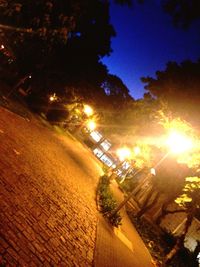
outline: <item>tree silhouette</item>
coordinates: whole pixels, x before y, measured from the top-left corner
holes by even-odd
[[[145,89],[153,95],[162,101],[166,102],[173,113],[178,115],[188,120],[193,122],[200,112],[200,99],[199,97],[200,93],[199,89],[200,83],[200,61],[194,62],[189,61],[185,61],[180,64],[173,62],[168,62],[165,71],[156,71],[156,78],[146,77],[141,79],[146,84]]]
[[[188,28],[193,22],[200,19],[200,4],[199,0],[175,0],[177,1],[171,0],[164,0],[163,2],[163,6],[164,10],[172,16],[173,22],[175,26],[179,26],[184,28]]]

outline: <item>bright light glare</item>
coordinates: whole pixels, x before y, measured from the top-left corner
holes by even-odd
[[[136,155],[140,154],[141,151],[139,147],[134,147],[133,151],[134,149],[134,154]]]
[[[183,153],[184,152],[190,150],[193,146],[192,140],[188,138],[188,137],[177,132],[173,131],[174,132],[171,132],[167,140],[167,144],[169,147],[172,153],[177,154]]]
[[[87,122],[87,128],[91,131],[93,131],[96,127],[96,123],[93,121],[91,120]]]
[[[88,116],[94,115],[93,114],[93,109],[88,105],[84,105],[84,113]]]
[[[4,45],[1,45],[1,49],[4,49],[5,48]]]
[[[155,168],[151,168],[150,171],[151,174],[155,176],[156,175],[156,171]]]
[[[52,103],[53,102],[57,100],[57,97],[55,93],[49,97],[49,99]]]
[[[126,160],[124,159],[130,158],[131,154],[131,152],[129,148],[125,147],[118,149],[116,153],[120,160],[121,161]]]
[[[51,95],[49,99],[52,103],[54,101],[54,97],[52,96]]]

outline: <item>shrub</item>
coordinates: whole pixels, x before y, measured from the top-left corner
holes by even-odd
[[[118,227],[121,223],[121,215],[118,213],[111,217],[108,215],[111,215],[112,211],[116,208],[117,204],[109,187],[110,181],[108,177],[108,176],[105,175],[101,177],[99,182],[98,191],[97,193],[99,197],[99,202],[101,209],[101,211],[105,217],[107,217],[111,224],[114,226]]]

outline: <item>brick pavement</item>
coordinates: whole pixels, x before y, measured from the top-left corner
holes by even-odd
[[[95,243],[95,238],[97,219],[95,199],[95,189],[100,172],[95,162],[87,151],[72,140],[58,136],[44,127],[37,121],[33,118],[28,121],[4,109],[0,108],[0,150],[1,154],[0,161],[0,264],[7,266],[92,266],[93,262],[93,254]]]
[[[97,228],[97,236],[95,254],[95,261],[94,263],[95,267],[151,267],[155,266],[151,256],[143,241],[130,221],[126,212],[123,207],[120,211],[122,218],[122,224],[117,231],[113,230],[113,229],[105,220],[102,216],[99,216],[99,220]],[[111,184],[111,189],[113,193],[118,204],[121,203],[124,198],[123,193],[119,189],[116,182],[114,180]]]

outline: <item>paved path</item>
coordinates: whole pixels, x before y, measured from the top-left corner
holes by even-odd
[[[96,211],[95,192],[98,179],[102,172],[100,166],[89,151],[72,138],[58,135],[43,126],[33,117],[29,121],[0,107],[0,238],[0,266],[39,266],[90,267],[95,263],[95,267],[152,267],[151,258],[142,241],[130,222],[125,212],[122,213],[123,219],[123,224],[120,231],[116,232],[111,227]],[[111,188],[120,202],[123,196],[114,183]],[[94,259],[94,249],[95,251],[95,262]]]
[[[99,220],[97,230],[97,238],[95,256],[95,267],[153,267],[151,255],[145,246],[141,238],[130,221],[124,209],[120,211],[122,218],[122,224],[119,229],[114,231],[112,227],[106,222],[104,218],[100,217]],[[111,188],[118,202],[121,202],[123,199],[123,193],[119,190],[115,181],[111,182]]]
[[[97,216],[95,198],[95,190],[98,179],[101,173],[101,169],[88,151],[72,139],[61,137],[43,126],[38,121],[33,118],[29,121],[0,107],[0,151],[1,155],[0,160],[0,265],[11,266],[68,266],[87,267],[93,265],[93,255],[95,243],[96,233]]]

